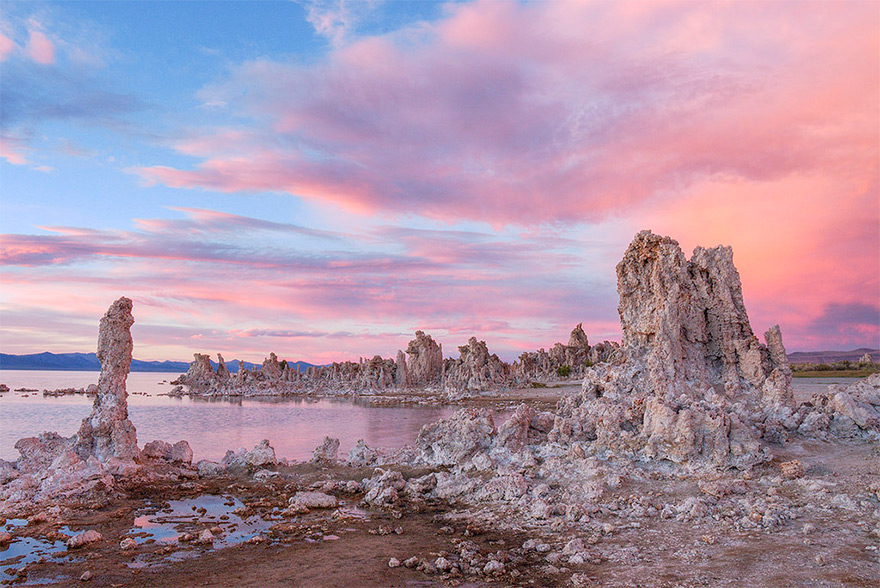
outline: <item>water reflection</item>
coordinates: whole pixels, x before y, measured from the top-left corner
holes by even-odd
[[[156,439],[172,442],[184,439],[190,443],[196,459],[221,460],[227,450],[253,447],[263,439],[269,439],[279,457],[301,460],[308,459],[326,435],[341,439],[340,452],[343,456],[361,437],[371,446],[398,448],[414,442],[422,426],[451,414],[455,408],[430,406],[373,407],[363,400],[324,398],[258,397],[208,398],[176,397],[165,396],[169,389],[161,380],[173,379],[173,374],[133,373],[129,375],[128,389],[146,391],[147,395],[133,394],[129,395],[129,415],[136,428],[140,445]],[[44,397],[38,393],[27,397],[11,392],[0,397],[0,459],[16,459],[19,453],[12,447],[18,439],[50,430],[66,436],[73,435],[89,412],[93,399],[78,395]],[[0,381],[16,388],[23,386],[38,388],[80,387],[96,380],[97,374],[85,372],[20,372],[2,371]]]

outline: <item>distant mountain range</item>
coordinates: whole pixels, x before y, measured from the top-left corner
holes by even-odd
[[[68,353],[56,354],[47,352],[37,354],[17,355],[0,353],[0,369],[17,370],[79,371],[100,371],[101,367],[95,353]],[[138,372],[172,372],[183,373],[187,371],[190,363],[171,361],[145,361],[132,359],[131,371]],[[238,372],[240,364],[247,369],[253,369],[256,364],[237,360],[225,362],[230,372]],[[313,365],[302,361],[288,362],[290,366],[302,371]],[[217,363],[212,361],[212,366],[216,369]]]
[[[804,352],[795,352],[787,354],[791,363],[820,363],[829,364],[842,361],[847,361],[858,362],[866,353],[870,355],[875,362],[880,361],[880,349],[859,348],[851,351],[826,351]]]
[[[100,371],[101,367],[95,353],[66,353],[58,354],[45,352],[34,354],[22,355],[4,354],[0,353],[0,369],[17,370],[81,371]],[[832,351],[794,352],[787,355],[791,363],[831,363],[848,360],[856,362],[867,353],[871,355],[874,361],[880,361],[880,349],[859,348],[851,351]],[[185,373],[189,367],[188,362],[164,361],[145,361],[132,359],[131,372],[154,372]],[[252,369],[259,365],[249,362],[241,362],[237,359],[225,362],[230,372],[238,372],[240,364],[247,369]],[[305,361],[288,362],[290,366],[302,371],[315,365]],[[217,363],[211,360],[212,366],[216,369]]]

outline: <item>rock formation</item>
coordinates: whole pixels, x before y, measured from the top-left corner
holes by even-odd
[[[102,367],[97,386],[97,394],[91,415],[82,421],[74,449],[81,458],[86,459],[92,454],[102,463],[124,460],[132,461],[139,455],[135,427],[128,418],[126,382],[131,363],[133,345],[130,328],[134,322],[132,314],[132,300],[123,297],[112,304],[100,322],[97,355]]]
[[[614,363],[588,369],[581,396],[563,400],[550,438],[561,441],[589,441],[597,452],[667,460],[692,465],[747,467],[768,458],[758,440],[760,429],[751,425],[780,423],[793,415],[790,371],[778,326],[766,333],[766,347],[754,336],[743,302],[740,280],[729,247],[697,248],[689,262],[675,240],[644,231],[635,237],[617,268],[623,341],[620,355]]]
[[[814,394],[810,401],[801,406],[798,412],[799,421],[798,432],[805,435],[823,437],[859,438],[873,440],[880,440],[880,373],[875,373],[848,386],[834,385],[830,386],[827,392]]]
[[[409,342],[406,352],[409,358],[407,362],[407,372],[408,376],[407,385],[421,386],[439,381],[443,367],[443,361],[442,346],[435,342],[432,337],[419,330],[415,334],[415,339]]]
[[[4,481],[0,495],[0,507],[31,502],[36,503],[61,497],[87,496],[94,493],[100,494],[111,490],[115,484],[113,475],[134,472],[140,455],[137,443],[135,426],[128,420],[126,382],[132,356],[132,342],[130,328],[133,323],[131,300],[123,297],[112,304],[100,322],[97,350],[97,356],[102,366],[97,387],[97,393],[91,414],[84,420],[77,435],[67,438],[53,432],[43,433],[36,437],[20,439],[15,445],[22,456],[12,464],[0,460]]]
[[[443,387],[448,390],[465,391],[474,391],[487,390],[493,387],[503,387],[510,384],[510,366],[499,359],[497,355],[489,353],[486,343],[471,336],[467,345],[459,346],[460,358],[455,360],[449,360],[444,364],[443,379]]]

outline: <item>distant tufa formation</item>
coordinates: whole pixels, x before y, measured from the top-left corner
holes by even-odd
[[[237,374],[229,372],[220,353],[215,371],[208,355],[196,354],[188,372],[173,382],[181,394],[185,385],[191,395],[233,395],[306,394],[314,391],[341,394],[398,389],[429,389],[444,392],[448,398],[459,398],[478,391],[528,385],[531,381],[544,381],[560,377],[557,371],[565,365],[565,377],[583,377],[589,365],[608,360],[620,347],[615,343],[607,342],[591,347],[580,323],[572,331],[568,346],[558,343],[548,351],[524,352],[516,363],[508,364],[490,352],[485,342],[471,337],[467,344],[458,347],[460,358],[444,360],[441,346],[430,335],[418,330],[405,351],[398,351],[396,359],[385,359],[379,356],[357,362],[342,362],[309,368],[303,373],[281,361],[272,352],[259,369],[249,370],[241,366]]]

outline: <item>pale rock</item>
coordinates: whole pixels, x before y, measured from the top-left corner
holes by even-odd
[[[335,508],[338,504],[338,500],[334,496],[326,494],[322,492],[308,491],[297,492],[289,500],[289,505],[300,505],[310,509],[314,508],[319,509]]]
[[[363,439],[359,439],[356,445],[350,450],[347,462],[350,467],[362,467],[374,465],[378,460],[378,452],[367,445],[366,444]]]
[[[205,529],[199,533],[197,540],[198,543],[203,544],[212,544],[214,540],[214,535],[209,529]]]
[[[223,463],[227,468],[236,469],[258,469],[276,465],[277,461],[274,450],[270,445],[268,440],[262,440],[255,448],[249,451],[241,449],[237,452],[229,451],[223,459]]]
[[[125,551],[137,548],[137,544],[134,539],[130,537],[125,537],[127,538],[122,539],[120,543],[120,549]]]
[[[500,575],[504,573],[505,569],[504,563],[496,560],[491,560],[486,563],[483,569],[484,574],[489,575]]]
[[[433,383],[439,380],[443,367],[442,347],[435,342],[433,338],[422,331],[416,331],[414,340],[410,341],[406,350],[408,358],[405,364],[406,385],[417,386]]]
[[[313,455],[313,461],[320,463],[324,463],[335,462],[337,459],[338,451],[340,443],[339,439],[326,436],[325,437],[321,445],[314,450]]]
[[[174,444],[171,452],[170,459],[172,462],[190,465],[193,457],[193,452],[187,441],[181,440]]]
[[[501,361],[496,354],[490,354],[485,341],[478,341],[475,337],[471,337],[466,345],[459,346],[460,358],[456,360],[450,360],[444,365],[443,386],[445,390],[460,391],[481,391],[496,387],[508,385],[510,381],[510,366]]]
[[[135,427],[128,418],[126,382],[131,362],[133,344],[130,329],[134,321],[132,314],[132,300],[122,297],[112,304],[100,322],[97,351],[97,356],[102,366],[98,381],[96,397],[91,415],[82,421],[75,445],[76,452],[83,458],[93,454],[101,463],[130,462],[139,456]]]
[[[790,384],[791,374],[778,326],[766,333],[767,346],[761,344],[753,334],[743,301],[740,281],[729,247],[697,248],[688,261],[675,240],[643,231],[634,238],[617,269],[623,344],[615,361],[588,368],[580,397],[566,397],[560,402],[549,440],[563,443],[582,442],[588,451],[641,459],[666,460],[693,468],[748,468],[769,459],[769,453],[761,444],[754,418],[789,418],[794,412]]]
[[[68,539],[66,544],[68,549],[77,549],[103,540],[103,536],[98,532],[94,530],[87,530]]]
[[[492,412],[485,409],[461,409],[446,419],[423,426],[417,438],[416,445],[421,462],[431,465],[447,465],[460,464],[478,452],[488,449],[496,432]]]
[[[200,477],[211,477],[221,475],[225,470],[225,466],[222,464],[217,462],[206,460],[201,460],[196,465]]]

